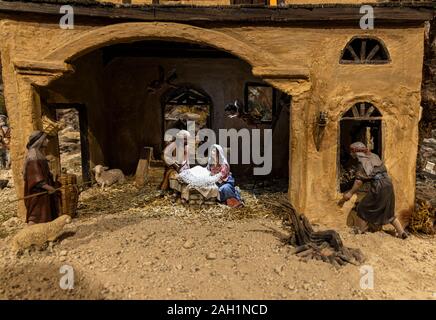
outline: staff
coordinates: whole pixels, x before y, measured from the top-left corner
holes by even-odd
[[[20,198],[8,201],[11,203],[23,200],[28,199],[46,194],[51,194],[62,189],[62,187],[56,189],[54,189],[50,191],[46,191],[33,194]],[[78,184],[74,184],[74,186],[80,187],[94,182],[90,181],[88,182],[86,182],[79,185]]]

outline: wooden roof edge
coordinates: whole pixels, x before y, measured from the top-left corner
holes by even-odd
[[[400,8],[431,8],[436,9],[436,1],[429,0],[427,1],[412,0],[408,1],[390,1],[373,3],[362,1],[362,3],[341,3],[309,4],[289,4],[278,6],[269,6],[257,4],[220,5],[206,5],[184,4],[124,4],[108,2],[102,2],[95,0],[1,0],[0,2],[23,3],[53,4],[57,5],[66,4],[94,7],[133,8],[160,7],[183,8],[267,8],[281,10],[291,8],[306,8],[310,9],[315,8],[346,8],[357,7],[359,8],[363,5],[367,4],[377,8],[383,7]]]
[[[84,16],[137,21],[152,21],[221,22],[273,22],[277,23],[284,22],[353,22],[360,19],[362,15],[359,11],[361,5],[351,4],[316,5],[292,5],[284,7],[254,6],[203,6],[181,5],[118,5],[111,3],[102,3],[92,0],[0,0],[0,12],[15,13],[29,13],[55,15],[59,15],[59,7],[66,4],[73,5],[75,15]],[[414,2],[401,2],[395,3],[389,2],[369,4],[374,7],[376,21],[387,23],[400,23],[404,22],[415,23],[431,20],[436,16],[436,2]]]

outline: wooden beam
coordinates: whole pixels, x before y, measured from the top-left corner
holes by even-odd
[[[367,61],[371,60],[376,54],[380,49],[380,45],[377,44],[371,51],[366,58]]]
[[[96,4],[81,5],[77,3],[73,5],[75,16],[107,18],[118,20],[145,21],[199,22],[273,22],[277,23],[292,22],[296,23],[317,22],[327,24],[339,22],[353,23],[357,25],[362,16],[359,12],[360,7],[355,5],[315,6],[304,5],[287,7],[244,6],[205,7],[152,5],[119,7],[111,5]],[[374,4],[374,11],[377,23],[421,23],[428,20],[433,20],[435,10],[430,7],[406,6],[381,6]],[[60,16],[59,9],[62,4],[8,1],[0,1],[0,12],[19,15],[24,12],[36,14],[42,14]]]
[[[139,188],[142,188],[145,184],[146,180],[148,176],[149,169],[152,158],[153,152],[153,148],[151,147],[144,147],[142,151],[141,152],[140,158],[138,162],[137,168],[135,176],[135,186]]]
[[[359,58],[355,52],[352,46],[351,45],[347,45],[347,48],[353,57],[354,61],[358,62],[359,60]]]
[[[74,71],[73,66],[65,63],[46,62],[27,60],[14,60],[13,63],[17,72],[24,75],[50,75],[66,73],[70,73]]]

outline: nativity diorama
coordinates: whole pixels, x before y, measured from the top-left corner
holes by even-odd
[[[435,277],[436,249],[436,3],[423,1],[292,0],[215,0],[9,0],[0,2],[0,299],[239,299],[433,299],[436,295]]]

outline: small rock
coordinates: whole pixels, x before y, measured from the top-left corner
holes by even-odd
[[[66,256],[67,255],[67,251],[66,250],[62,250],[61,252],[60,250],[60,256]]]
[[[59,262],[65,262],[66,261],[66,257],[65,256],[61,256],[59,260],[61,261]]]
[[[209,260],[213,260],[217,259],[217,255],[214,253],[209,253],[206,255],[206,259]]]
[[[283,275],[283,270],[284,266],[283,265],[281,266],[275,267],[274,270],[278,275],[283,276],[284,274]]]
[[[183,248],[187,249],[191,249],[191,248],[195,247],[195,244],[193,240],[192,239],[188,239],[183,245]]]
[[[184,267],[180,264],[176,265],[176,267],[177,270],[182,270],[183,268]]]
[[[288,289],[292,291],[295,290],[295,286],[291,284],[289,284],[285,287]]]
[[[240,256],[237,252],[233,252],[232,254],[232,258],[235,259],[239,259],[240,257]]]

